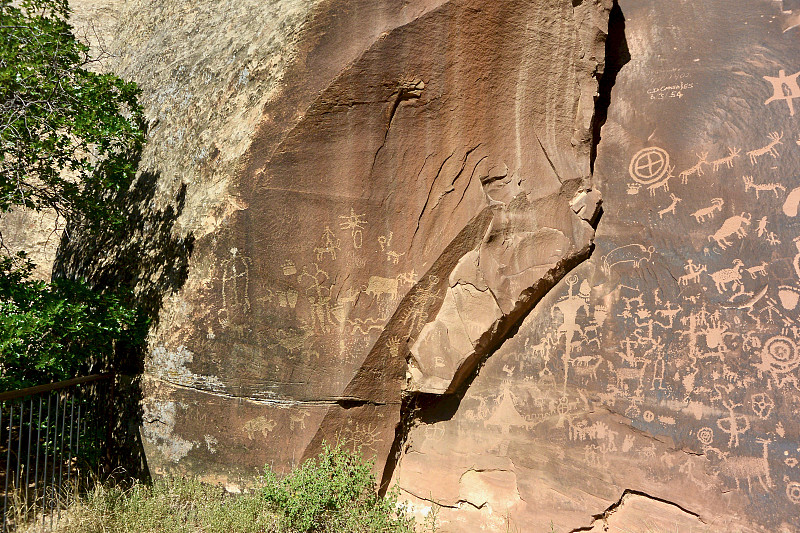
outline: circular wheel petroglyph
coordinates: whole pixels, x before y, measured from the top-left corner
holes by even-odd
[[[648,185],[657,182],[667,173],[669,164],[669,154],[664,150],[658,147],[649,147],[641,150],[636,153],[631,160],[629,168],[629,173],[633,180],[644,185]]]
[[[764,345],[762,352],[762,359],[763,363],[769,366],[771,371],[779,373],[788,373],[800,366],[800,354],[794,341],[788,337],[782,336],[776,336],[769,339]]]
[[[713,441],[713,437],[714,437],[712,428],[707,427],[703,427],[697,432],[697,437],[700,443],[705,446],[709,446]]]
[[[787,484],[786,493],[788,497],[792,502],[796,504],[800,504],[800,483],[796,482],[791,482]]]

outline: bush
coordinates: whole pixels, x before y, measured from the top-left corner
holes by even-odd
[[[107,294],[91,290],[85,283],[62,279],[54,280],[51,284],[29,279],[33,265],[22,256],[0,258],[0,391],[16,389],[70,378],[83,373],[105,370],[118,343],[135,342],[143,336],[147,323],[135,310],[124,302],[125,293]]]
[[[323,450],[318,457],[308,460],[281,480],[269,469],[265,475],[261,494],[270,507],[281,515],[281,525],[287,531],[307,533],[316,532],[357,533],[366,532],[395,533],[414,532],[414,522],[397,503],[397,492],[390,492],[384,499],[378,496],[371,462],[365,462],[359,452],[349,452],[338,445],[333,449],[323,442]]]

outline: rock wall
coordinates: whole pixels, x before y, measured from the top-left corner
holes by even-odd
[[[141,164],[156,189],[146,208],[176,216],[159,230],[195,243],[181,288],[166,290],[145,363],[142,437],[153,472],[177,471],[241,487],[267,463],[283,470],[317,452],[323,440],[356,442],[372,457],[385,486],[395,482],[420,516],[437,508],[442,531],[577,530],[796,531],[800,498],[798,347],[800,152],[795,115],[798,16],[790,2],[710,0],[700,3],[611,1],[341,0],[102,2],[75,0],[76,25],[111,53],[105,65],[141,84],[151,135]],[[146,223],[132,240],[150,241]]]

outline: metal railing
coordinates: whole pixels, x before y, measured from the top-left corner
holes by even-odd
[[[52,529],[54,521],[58,521],[75,487],[99,464],[112,427],[110,423],[114,383],[113,374],[98,374],[55,383],[0,393],[0,465],[6,466],[0,473],[0,488],[5,489],[2,501],[2,533],[15,530],[20,520],[27,525],[38,524],[42,530]]]

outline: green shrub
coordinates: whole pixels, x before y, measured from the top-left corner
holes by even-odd
[[[286,531],[308,533],[315,532],[356,533],[369,532],[392,533],[414,532],[414,522],[397,503],[397,492],[390,492],[384,499],[378,496],[371,462],[365,462],[359,452],[350,452],[338,445],[333,449],[323,442],[323,449],[319,456],[308,460],[281,480],[268,469],[263,480],[262,496],[274,511],[281,515],[281,525]]]
[[[0,391],[16,389],[71,378],[90,371],[105,370],[117,344],[121,342],[133,342],[142,336],[148,323],[132,307],[125,303],[125,293],[107,294],[92,290],[84,283],[63,279],[54,280],[51,284],[29,278],[34,266],[22,256],[0,258]]]

